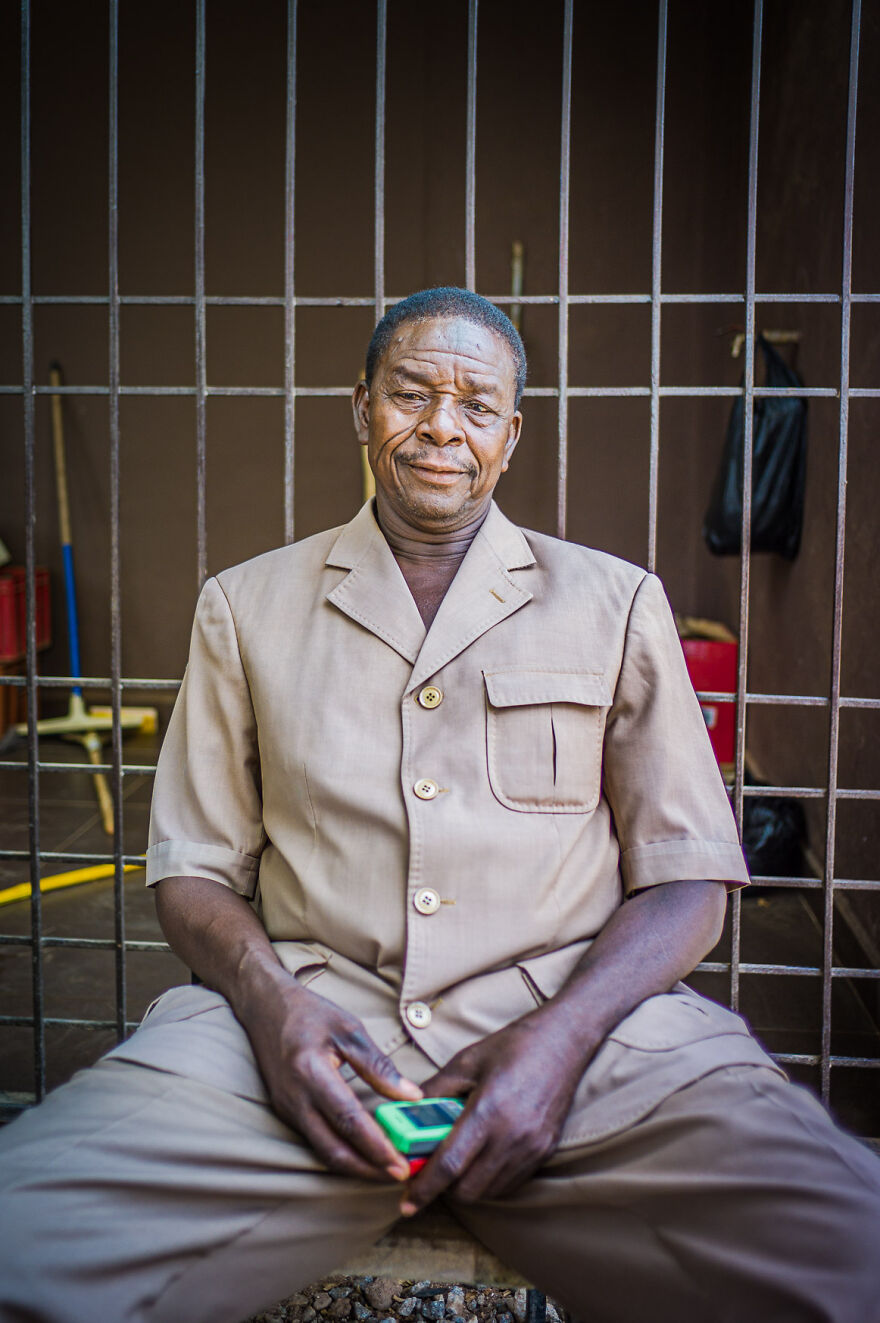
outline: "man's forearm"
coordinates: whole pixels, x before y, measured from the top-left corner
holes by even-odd
[[[566,1032],[586,1063],[617,1024],[647,997],[667,991],[693,968],[718,941],[724,921],[726,889],[722,882],[678,881],[659,885],[638,893],[619,908],[595,939],[559,993],[542,1008],[542,1018],[564,1023]]]
[[[156,894],[157,914],[164,934],[173,950],[202,981],[225,996],[241,1020],[246,1021],[251,1003],[272,987],[290,982],[290,977],[278,960],[263,925],[246,899],[212,880],[199,877],[175,877],[159,881]]]

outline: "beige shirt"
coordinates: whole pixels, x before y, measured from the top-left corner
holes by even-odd
[[[587,945],[630,891],[680,878],[748,881],[736,830],[662,587],[655,577],[609,555],[516,528],[493,506],[427,632],[368,503],[349,524],[257,558],[208,581],[199,600],[187,672],[159,759],[148,851],[148,883],[173,875],[207,876],[254,900],[281,960],[305,982],[320,973],[320,992],[359,1014],[384,1051],[411,1036],[437,1064],[556,993]]]

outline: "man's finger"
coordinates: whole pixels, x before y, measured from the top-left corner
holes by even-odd
[[[378,1124],[362,1104],[353,1091],[341,1078],[331,1063],[319,1060],[312,1067],[311,1092],[313,1105],[329,1128],[347,1149],[353,1150],[378,1170],[383,1170],[393,1179],[405,1180],[409,1171],[407,1160],[392,1145]]]
[[[463,1063],[458,1063],[454,1057],[449,1063],[422,1084],[422,1092],[424,1097],[456,1097],[465,1096],[472,1091],[476,1084],[476,1080],[472,1071],[468,1070]]]
[[[365,1031],[355,1031],[336,1044],[341,1056],[375,1091],[388,1098],[405,1101],[414,1101],[423,1097],[423,1091],[418,1085],[401,1075],[391,1058],[381,1052]]]
[[[310,1109],[297,1119],[296,1127],[303,1135],[313,1150],[331,1171],[374,1181],[388,1181],[390,1174],[383,1165],[377,1166],[369,1162],[340,1137],[317,1111]]]

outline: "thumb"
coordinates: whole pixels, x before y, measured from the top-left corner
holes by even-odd
[[[457,1058],[454,1058],[422,1084],[423,1097],[455,1097],[467,1095],[477,1085],[473,1071],[467,1068],[464,1062]]]

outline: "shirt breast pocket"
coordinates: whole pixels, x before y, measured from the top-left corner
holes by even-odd
[[[487,702],[487,756],[489,781],[494,797],[508,808],[522,812],[589,813],[598,806],[601,784],[602,748],[606,715],[611,703],[610,687],[603,673],[509,668],[484,674]]]

